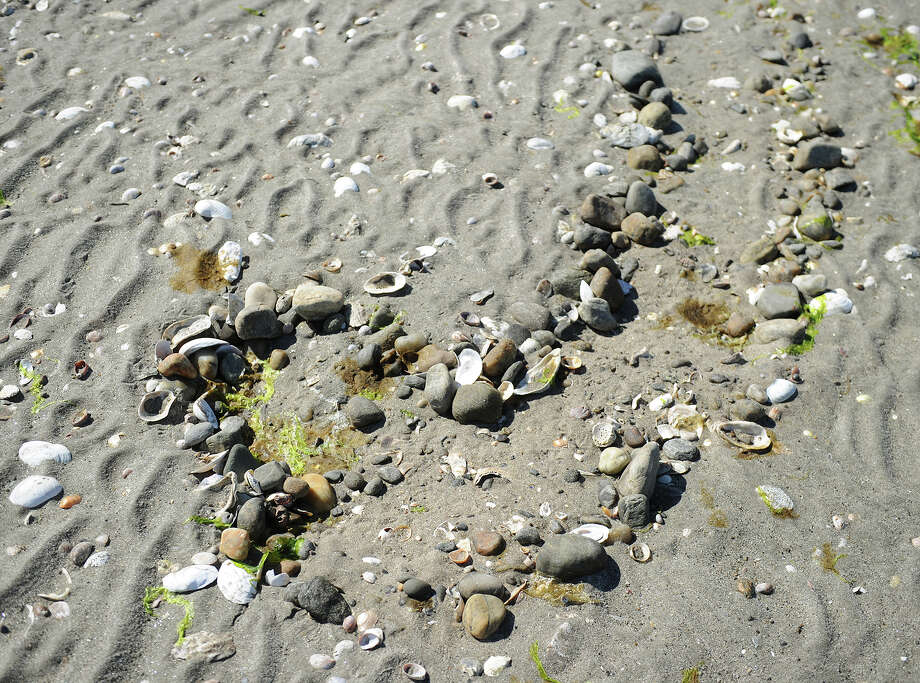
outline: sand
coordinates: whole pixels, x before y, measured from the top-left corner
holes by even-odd
[[[703,680],[909,680],[916,677],[919,560],[915,482],[918,384],[915,262],[887,263],[881,256],[895,243],[918,243],[915,157],[890,132],[904,125],[890,104],[894,76],[883,73],[884,59],[865,59],[859,33],[920,21],[916,3],[879,3],[877,20],[859,21],[856,2],[783,2],[814,21],[756,19],[754,3],[704,1],[685,11],[710,18],[708,31],[668,37],[659,70],[686,112],[675,117],[682,129],[707,138],[711,151],[661,203],[716,242],[718,247],[633,248],[636,316],[612,337],[585,331],[584,371],[515,413],[506,445],[391,396],[381,402],[389,420],[378,436],[393,434],[414,470],[405,483],[314,535],[318,548],[303,575],[326,575],[362,610],[376,609],[387,634],[385,648],[351,655],[329,672],[312,671],[306,659],[346,637],[339,627],[318,625],[267,588],[246,608],[227,603],[214,588],[191,595],[196,611],[190,631],[233,632],[236,656],[213,664],[179,662],[170,655],[182,609],[161,606],[158,621],[144,615],[144,587],[159,584],[158,563],[187,564],[191,555],[216,542],[215,530],[185,521],[222,495],[191,491],[186,482],[191,456],[175,448],[177,427],[143,425],[135,415],[161,327],[180,316],[205,312],[217,293],[171,288],[175,262],[146,252],[171,241],[211,250],[234,238],[249,259],[239,289],[258,279],[284,291],[326,259],[341,258],[342,271],[325,277],[350,300],[373,304],[360,285],[371,273],[398,268],[400,253],[450,236],[396,304],[407,311],[408,328],[446,343],[463,309],[499,318],[543,278],[577,262],[579,254],[558,243],[556,205],[572,210],[611,177],[584,177],[594,149],[605,149],[615,178],[627,175],[624,150],[610,149],[597,134],[593,114],[609,112],[616,88],[578,67],[586,61],[610,69],[609,38],[640,45],[655,16],[682,3],[598,2],[515,2],[269,3],[257,17],[228,2],[72,4],[55,0],[42,12],[21,4],[2,20],[12,38],[3,55],[1,186],[13,213],[1,222],[3,315],[63,302],[67,312],[33,320],[33,339],[0,344],[3,384],[17,381],[17,361],[40,348],[52,406],[32,415],[28,397],[0,427],[4,447],[0,525],[6,548],[0,578],[2,680],[313,680],[399,681],[403,662],[420,661],[435,681],[461,681],[460,658],[513,657],[499,680],[540,680],[527,651],[537,641],[549,675],[562,681],[675,680],[697,665]],[[783,448],[769,457],[744,461],[714,437],[658,529],[640,535],[654,553],[650,564],[634,563],[620,544],[607,550],[619,568],[589,592],[600,603],[559,608],[527,596],[492,642],[475,642],[454,621],[450,600],[427,615],[399,605],[399,594],[387,592],[405,568],[433,584],[453,585],[461,574],[437,549],[435,528],[447,519],[489,529],[545,501],[571,519],[596,512],[595,481],[564,483],[564,470],[596,466],[589,425],[568,415],[572,407],[608,408],[651,387],[688,379],[703,404],[713,406],[739,388],[785,374],[796,363],[805,381],[774,429]],[[844,147],[863,143],[853,172],[861,190],[844,195],[843,249],[824,253],[818,269],[855,301],[854,313],[824,319],[814,350],[798,360],[762,358],[742,366],[720,365],[729,352],[695,337],[674,309],[686,297],[718,298],[743,309],[739,286],[725,293],[678,274],[691,253],[722,267],[778,217],[773,190],[784,182],[765,162],[779,146],[769,125],[789,114],[768,97],[706,87],[711,78],[790,73],[752,54],[805,28],[829,63],[815,103],[841,123]],[[15,453],[27,438],[65,443],[75,455],[70,465],[43,469],[84,501],[68,511],[49,502],[27,526],[5,495],[28,472]],[[356,338],[353,332],[296,341],[286,407],[313,403],[321,416],[341,389],[331,368]],[[106,533],[111,537],[107,566],[74,569],[69,618],[27,617],[37,593],[60,590],[68,560],[57,547]],[[445,442],[477,467],[500,466],[508,475],[489,489],[448,487],[435,457]],[[200,198],[171,179],[192,169],[234,213],[231,221],[167,220]],[[337,197],[319,155],[329,152],[341,173],[366,156],[371,173],[351,174],[361,191]],[[763,482],[782,486],[795,500],[795,519],[773,518],[754,491]],[[773,583],[775,593],[746,600],[734,587],[740,578]],[[290,138],[314,132],[330,136],[330,148],[287,147]],[[403,435],[401,407],[423,414],[428,426],[418,434]],[[561,623],[571,624],[571,643],[556,654],[546,649]],[[410,525],[412,539],[375,540],[382,526]],[[480,107],[461,112],[446,105],[452,95],[474,95]],[[826,544],[841,557],[831,573],[814,556]],[[74,361],[83,358],[94,370],[86,381],[70,379]],[[526,56],[504,60],[498,51],[515,40],[526,46]],[[71,120],[55,120],[54,113],[76,105],[89,109]],[[526,149],[531,136],[553,140],[550,152]],[[480,308],[467,297],[489,287],[496,295]],[[198,139],[184,147],[156,144],[168,135]],[[95,420],[75,430],[70,417],[85,408]],[[713,371],[738,378],[733,386],[708,383]],[[124,79],[149,78],[151,87],[124,90]],[[744,149],[724,158],[718,151],[737,137]],[[24,65],[15,64],[16,53],[30,46],[38,53]],[[859,292],[852,283],[870,274],[878,285]],[[637,410],[638,425],[653,428],[654,415]],[[745,164],[744,173],[723,171],[723,160]],[[257,247],[246,240],[253,231],[272,236]],[[572,93],[564,108],[552,99],[560,88]],[[493,190],[480,177],[491,171],[503,186]],[[650,355],[633,368],[628,359],[645,347]],[[831,523],[835,513],[851,520],[839,531]],[[690,359],[694,368],[671,369],[676,358]],[[121,199],[130,186],[142,190],[137,200]],[[94,328],[104,333],[98,344],[84,341]],[[320,376],[314,391],[295,380]],[[321,34],[294,31],[323,22]],[[379,577],[373,586],[360,578],[369,569]],[[725,527],[712,525],[715,511],[724,512]],[[108,173],[122,156],[124,173]]]

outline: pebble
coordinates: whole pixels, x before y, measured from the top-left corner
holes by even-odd
[[[621,496],[628,496],[634,494],[643,494],[649,499],[654,492],[655,484],[659,463],[660,451],[657,443],[649,442],[632,452],[630,461],[617,481],[616,487]]]
[[[699,450],[693,443],[681,438],[667,440],[662,447],[661,451],[663,456],[671,460],[688,461],[692,461],[699,458]]]
[[[798,289],[791,283],[785,283],[772,284],[765,287],[757,300],[756,307],[768,320],[778,318],[795,318],[801,313],[801,305]]]
[[[292,307],[299,317],[307,321],[315,321],[322,320],[340,311],[344,306],[344,297],[341,292],[332,288],[316,284],[304,283],[296,288],[292,301]]]
[[[633,528],[641,528],[647,525],[649,521],[649,498],[641,493],[637,494],[627,495],[621,498],[618,504],[619,518],[625,524]]]
[[[502,600],[492,595],[474,594],[465,604],[462,618],[464,627],[469,634],[478,640],[484,640],[490,637],[499,629],[505,618],[507,613]]]
[[[786,379],[778,378],[773,381],[766,389],[766,396],[771,403],[775,404],[787,402],[793,399],[797,394],[797,388],[795,384]]]
[[[418,601],[426,601],[435,593],[430,584],[422,580],[413,577],[403,582],[403,592],[409,597]]]
[[[353,396],[348,402],[345,408],[345,414],[349,422],[354,428],[359,429],[365,428],[379,423],[385,421],[385,415],[383,411],[376,403],[365,397],[360,396]]]
[[[652,81],[658,85],[663,85],[660,73],[655,62],[646,55],[638,51],[632,50],[626,50],[615,53],[612,58],[611,74],[614,79],[629,91],[636,92],[646,81]]]
[[[501,599],[507,598],[508,593],[501,580],[496,576],[482,572],[471,572],[463,576],[458,583],[457,589],[464,600],[468,600],[472,595],[479,594],[486,594],[494,596]]]
[[[477,531],[471,535],[470,539],[474,550],[479,554],[485,556],[497,555],[504,551],[505,545],[505,541],[501,534],[491,531]]]
[[[344,620],[351,615],[351,610],[344,596],[329,580],[321,576],[316,576],[305,582],[295,582],[288,585],[284,590],[283,599],[294,604],[307,611],[314,620],[321,623],[343,624]]]
[[[73,546],[69,553],[69,558],[76,567],[83,567],[87,560],[94,551],[94,545],[87,541],[81,541]]]
[[[537,570],[544,574],[565,580],[578,578],[595,573],[603,569],[608,561],[608,557],[601,545],[587,537],[569,534],[564,534],[549,537],[537,556],[536,564]]]
[[[224,598],[233,603],[244,605],[249,603],[255,598],[257,589],[256,578],[246,570],[236,565],[231,560],[225,560],[219,569],[217,577],[217,586]]]
[[[56,464],[66,464],[72,461],[72,455],[69,449],[65,446],[61,444],[56,444],[43,441],[27,441],[20,446],[18,454],[20,460],[30,467],[36,467],[45,462],[52,462]],[[20,389],[12,385],[18,393]]]
[[[246,530],[238,528],[229,528],[222,531],[220,543],[220,552],[229,558],[241,562],[245,561],[248,556],[250,547],[250,535]]]
[[[455,420],[462,424],[493,424],[500,419],[502,411],[502,402],[501,395],[492,386],[479,382],[460,386],[457,390],[452,403],[452,414]]]
[[[162,586],[173,593],[183,593],[196,591],[207,587],[216,582],[218,577],[218,569],[208,562],[207,564],[195,564],[163,576]]]
[[[402,473],[395,465],[385,465],[378,469],[378,475],[385,483],[392,485],[396,485],[403,481],[404,478]]]

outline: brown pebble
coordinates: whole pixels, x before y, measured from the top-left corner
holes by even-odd
[[[728,320],[723,324],[722,331],[730,337],[737,338],[749,333],[755,327],[755,322],[752,317],[736,311],[732,313]]]
[[[298,500],[304,497],[311,487],[305,480],[298,477],[289,476],[284,480],[282,488],[283,492],[294,496],[295,500]]]
[[[497,379],[502,376],[507,369],[515,360],[518,352],[514,342],[510,339],[503,339],[487,353],[482,363],[483,373],[489,377]]]
[[[480,555],[487,556],[498,555],[504,550],[505,546],[504,538],[496,531],[477,531],[472,534],[470,538],[473,548]]]
[[[82,496],[78,494],[72,494],[65,496],[60,500],[59,505],[60,509],[69,509],[83,501],[82,500]]]
[[[280,561],[280,568],[282,572],[293,578],[294,577],[298,576],[301,569],[301,563],[296,560],[290,560],[286,559]]]
[[[290,359],[288,353],[282,349],[276,349],[271,352],[269,360],[269,366],[275,370],[280,370],[286,367],[290,364]]]
[[[754,585],[752,581],[745,579],[737,581],[736,588],[739,592],[747,598],[753,598],[755,595],[755,589]]]
[[[229,528],[222,531],[220,545],[220,552],[232,560],[241,561],[245,561],[249,553],[250,545],[250,540],[249,533],[245,529],[233,528]]]
[[[188,379],[195,379],[198,375],[198,370],[185,355],[178,353],[172,353],[165,357],[157,366],[158,371],[165,377],[180,377]]]
[[[642,433],[637,427],[631,425],[625,428],[623,436],[624,441],[630,448],[637,448],[643,446],[646,442],[645,438]]]

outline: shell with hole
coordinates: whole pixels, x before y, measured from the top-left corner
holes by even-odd
[[[764,427],[756,423],[744,421],[726,421],[716,423],[710,428],[728,443],[745,451],[759,451],[769,449],[773,442],[768,432]]]
[[[472,349],[467,349],[462,350],[458,356],[458,366],[455,378],[456,382],[461,385],[466,385],[473,384],[479,377],[482,373],[482,359],[478,353]]]
[[[637,562],[644,563],[650,561],[652,554],[648,545],[644,543],[635,543],[630,546],[628,552],[630,557]]]
[[[605,421],[595,424],[592,428],[592,440],[595,446],[602,448],[606,448],[614,444],[616,437],[615,425],[609,421]]]
[[[410,680],[417,681],[425,681],[427,678],[427,672],[423,666],[414,662],[407,662],[403,665],[402,669],[404,673]]]
[[[541,393],[545,391],[551,386],[561,364],[561,349],[555,349],[526,372],[524,378],[519,382],[514,391],[514,395],[527,395]]]
[[[191,339],[196,338],[211,330],[212,326],[211,320],[208,315],[199,315],[177,321],[168,326],[163,332],[162,337],[171,341],[174,350],[178,350],[183,343]]]
[[[143,396],[138,407],[138,417],[142,420],[149,423],[153,423],[161,421],[168,417],[176,397],[171,391],[165,390],[160,390],[147,393]]]
[[[395,272],[384,272],[373,276],[364,282],[363,287],[366,293],[376,296],[394,294],[402,290],[406,286],[407,282],[405,275]]]

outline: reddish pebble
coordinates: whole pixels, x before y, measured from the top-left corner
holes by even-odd
[[[71,494],[64,497],[60,501],[58,506],[62,509],[69,509],[74,506],[78,504],[82,501],[82,497],[78,494]]]
[[[499,554],[505,549],[505,543],[504,539],[499,533],[491,531],[477,531],[471,535],[470,539],[474,549],[478,554],[485,556],[490,556]]]

